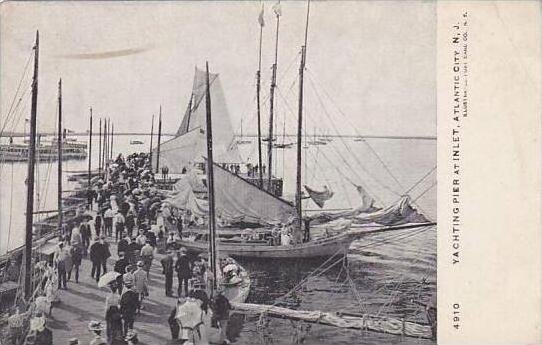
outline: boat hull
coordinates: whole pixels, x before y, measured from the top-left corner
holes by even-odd
[[[343,233],[332,237],[315,240],[297,245],[281,246],[276,246],[260,245],[245,243],[234,243],[220,242],[218,246],[221,255],[227,255],[236,258],[260,258],[283,259],[305,259],[326,257],[330,257],[342,251],[346,253],[350,245],[354,238],[347,233]],[[180,240],[179,244],[184,247],[190,252],[197,254],[208,251],[208,243],[192,241]]]

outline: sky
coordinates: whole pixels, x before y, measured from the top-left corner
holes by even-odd
[[[274,53],[275,17],[271,8],[275,3],[254,1],[184,2],[54,2],[5,2],[1,4],[0,37],[0,123],[4,123],[33,45],[36,29],[40,32],[38,116],[39,131],[52,131],[55,127],[58,79],[62,78],[64,123],[67,128],[84,131],[88,127],[89,106],[96,117],[109,117],[119,132],[149,132],[152,117],[162,105],[163,131],[171,133],[177,130],[189,100],[195,65],[202,68],[208,60],[211,72],[220,74],[233,127],[239,131],[242,118],[245,132],[255,132],[255,73],[258,67],[259,12],[263,4],[265,25],[263,29],[262,60],[262,121],[267,121],[268,108],[267,99]],[[310,6],[305,101],[308,132],[339,134],[396,135],[436,135],[436,15],[434,3],[409,1],[313,1]],[[303,43],[306,9],[306,1],[281,1],[278,65],[277,123],[284,123],[287,132],[294,132],[300,47]],[[23,131],[25,117],[30,117],[30,100],[26,96],[18,108],[18,121],[9,121],[8,128]],[[30,67],[21,85],[29,87]]]

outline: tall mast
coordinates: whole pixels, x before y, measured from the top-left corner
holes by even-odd
[[[107,125],[108,119],[106,118],[104,118],[104,122],[103,139],[103,143],[102,162],[102,167],[104,170],[104,177],[107,173],[107,168],[106,164],[107,160],[106,154],[107,150]]]
[[[91,171],[92,151],[92,138],[93,132],[92,134],[93,126],[93,120],[92,107],[90,107],[90,111],[89,130],[89,146],[88,165],[88,185],[90,188],[91,184]],[[89,208],[91,205],[90,203]]]
[[[24,279],[25,299],[29,300],[32,295],[31,277],[32,267],[32,247],[33,235],[32,231],[33,225],[34,181],[35,156],[36,146],[36,126],[37,108],[38,86],[39,45],[39,33],[37,30],[34,51],[34,70],[32,86],[31,107],[30,132],[29,153],[29,158],[27,176],[27,194],[26,217],[25,256],[25,275]]]
[[[268,190],[271,191],[271,184],[273,168],[272,154],[273,142],[272,143],[273,135],[274,107],[274,93],[276,85],[277,64],[278,60],[278,44],[279,32],[280,14],[281,16],[280,7],[280,0],[274,9],[276,17],[276,25],[275,46],[275,50],[274,63],[272,67],[272,76],[270,90],[270,111],[268,137]]]
[[[157,156],[155,173],[158,173],[159,164],[160,156],[161,136],[162,122],[161,118],[162,116],[162,114],[161,105],[160,104],[159,113],[158,133]]]
[[[108,165],[107,163],[109,159],[109,149],[110,135],[109,137],[110,129],[110,120],[108,117],[106,121],[105,141],[105,163],[106,167]]]
[[[208,224],[209,228],[209,235],[210,264],[213,275],[213,282],[212,291],[214,291],[216,287],[217,276],[216,267],[216,262],[215,217],[214,181],[213,162],[212,130],[211,115],[211,103],[209,75],[209,69],[208,62],[206,62],[206,123],[207,145],[207,181],[209,208],[209,220]]]
[[[306,58],[307,36],[310,5],[310,0],[307,0],[307,9],[305,33],[304,44],[301,48],[301,61],[299,71],[299,89],[298,112],[298,120],[297,143],[297,159],[296,194],[296,205],[298,220],[298,229],[301,229],[303,224],[302,217],[302,205],[301,182],[301,166],[302,156],[301,154],[302,138],[303,104],[303,90],[304,92],[303,83],[304,73]]]
[[[110,145],[110,159],[113,159],[113,147],[114,131],[114,124],[111,124],[111,131],[110,138],[111,136]]]
[[[100,117],[99,122],[99,147],[98,151],[99,155],[98,160],[98,169],[101,174],[102,168],[102,120]]]
[[[58,135],[57,148],[58,152],[57,179],[57,197],[58,219],[58,229],[63,236],[63,224],[62,201],[62,153],[63,144],[62,117],[62,82],[60,78],[58,85]]]
[[[154,127],[153,129],[154,123],[154,114],[152,115],[151,124],[150,140],[149,157],[149,161],[151,164],[152,166],[152,155],[153,137],[153,133]]]
[[[189,129],[190,123],[192,112],[192,108],[193,98],[194,94],[192,93],[190,97],[188,108],[188,118],[187,120],[186,131],[190,130]]]
[[[262,41],[264,21],[263,16],[263,3],[262,8],[258,19],[260,27],[259,44],[258,65],[258,69],[256,75],[256,82],[257,104],[257,114],[258,146],[258,161],[259,181],[259,185],[261,189],[263,186],[262,158],[261,131],[261,122],[260,99],[260,91],[261,69],[261,61]]]

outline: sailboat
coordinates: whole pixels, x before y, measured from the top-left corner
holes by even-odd
[[[240,132],[240,140],[239,138],[236,142],[237,145],[244,145],[252,143],[252,141],[244,138],[243,133],[243,119],[241,119]]]
[[[363,205],[350,211],[330,215],[324,212],[313,217],[303,216],[302,201],[308,197],[302,192],[301,169],[302,128],[303,120],[303,76],[305,68],[306,38],[305,32],[305,43],[301,49],[301,59],[299,72],[296,191],[295,203],[285,200],[230,170],[222,164],[213,164],[216,212],[223,229],[218,229],[218,237],[222,253],[235,257],[244,258],[301,259],[328,257],[340,252],[346,255],[351,243],[355,240],[371,234],[427,226],[433,224],[420,215],[409,203],[409,199],[402,199],[396,204],[384,209],[365,208]],[[170,199],[171,204],[183,209],[188,209],[200,218],[209,217],[205,213],[201,201],[194,197],[194,182],[189,181],[178,187],[178,195]],[[208,234],[196,225],[182,231],[190,235],[179,243],[193,253],[201,253],[207,250],[210,239]],[[361,228],[350,230],[352,222],[365,225]],[[311,222],[319,225],[311,227]],[[341,217],[343,221],[336,222]]]
[[[293,143],[286,143],[285,140],[286,137],[285,132],[285,122],[283,122],[283,129],[282,142],[273,144],[273,146],[274,148],[283,149],[291,148],[293,145]]]

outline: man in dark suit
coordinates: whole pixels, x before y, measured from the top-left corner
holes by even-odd
[[[174,271],[174,262],[172,253],[173,252],[168,250],[165,258],[161,259],[161,264],[163,269],[163,273],[165,276],[165,295],[168,296],[172,296],[173,275]]]
[[[177,261],[175,265],[175,269],[178,275],[178,296],[181,296],[182,287],[184,284],[185,296],[188,296],[188,282],[192,275],[192,270],[191,263],[189,258],[186,254],[186,248],[180,248],[180,252],[177,258]]]

